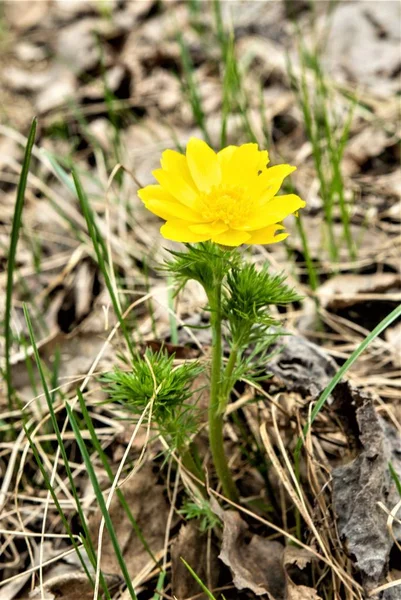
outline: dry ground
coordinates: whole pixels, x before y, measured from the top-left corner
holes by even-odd
[[[11,313],[13,403],[8,402],[5,376],[0,387],[0,598],[89,599],[95,597],[33,452],[34,446],[74,536],[83,533],[76,503],[44,397],[23,312],[23,303],[27,304],[75,485],[96,547],[102,514],[64,408],[67,402],[75,409],[98,480],[107,497],[111,484],[81,414],[76,394],[81,389],[99,441],[154,558],[150,557],[115,498],[109,510],[137,598],[201,598],[201,588],[179,559],[183,557],[217,598],[291,600],[371,598],[401,599],[401,435],[401,322],[395,321],[365,349],[319,414],[305,441],[298,480],[294,473],[294,446],[315,402],[339,368],[368,335],[401,301],[400,225],[400,16],[397,2],[222,1],[102,0],[11,0],[0,6],[0,283],[1,367],[5,374],[5,304],[10,236],[24,147],[31,120],[36,114],[38,125],[17,250]],[[165,341],[178,360],[200,357],[206,363],[210,348],[209,330],[187,327],[207,323],[202,290],[193,283],[173,302],[170,284],[156,268],[175,245],[159,237],[159,220],[145,211],[136,195],[137,186],[149,184],[164,148],[183,148],[191,135],[207,136],[216,148],[220,147],[223,114],[226,118],[226,144],[255,140],[269,149],[272,162],[288,162],[298,167],[291,184],[307,202],[301,224],[291,221],[289,243],[249,250],[249,259],[285,273],[305,300],[277,314],[292,337],[284,337],[284,348],[266,367],[266,378],[257,389],[244,382],[238,384],[227,414],[226,442],[243,503],[230,511],[214,481],[204,430],[197,437],[210,478],[210,503],[197,511],[209,527],[201,531],[202,519],[191,519],[181,509],[194,494],[192,482],[146,425],[136,431],[120,407],[98,403],[106,398],[98,377],[121,363],[126,350],[88,229],[68,175],[72,164],[78,171],[112,261],[115,285],[136,345],[159,348]],[[351,116],[340,167],[355,254],[351,256],[344,237],[344,220],[337,204],[333,212],[336,257],[328,243],[324,195],[296,81],[308,85],[310,108],[319,92],[315,58],[323,69],[330,134],[318,140],[323,170],[330,170],[330,142],[338,146],[345,122]],[[104,534],[101,567],[113,598],[129,599],[110,539]],[[220,9],[227,40],[233,35],[240,82],[227,93],[227,66],[222,59],[216,10]],[[313,114],[324,131],[324,115]],[[23,424],[31,430],[30,446]]]

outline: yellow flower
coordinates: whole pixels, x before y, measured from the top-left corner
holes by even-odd
[[[250,143],[239,146],[229,146],[216,153],[203,141],[191,137],[188,143],[185,156],[173,150],[167,150],[162,154],[161,167],[152,173],[160,185],[149,185],[139,190],[138,195],[149,210],[167,222],[161,227],[161,233],[166,239],[182,242],[197,242],[209,240],[228,246],[238,246],[242,244],[271,244],[285,239],[288,234],[283,233],[284,227],[279,224],[284,218],[305,206],[305,202],[295,194],[276,196],[285,177],[296,169],[287,164],[266,168],[269,161],[267,151],[260,151],[257,144]]]

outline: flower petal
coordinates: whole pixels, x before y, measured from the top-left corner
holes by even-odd
[[[196,185],[190,173],[187,161],[186,156],[174,150],[169,149],[162,152],[161,164],[161,168],[180,177],[197,193]]]
[[[280,222],[291,214],[304,207],[306,204],[300,197],[294,194],[290,194],[288,195],[276,196],[261,207],[260,206],[256,208],[252,215],[249,216],[244,224],[238,227],[238,229],[247,231],[260,229]]]
[[[219,244],[227,246],[238,246],[242,244],[247,242],[250,238],[250,234],[244,231],[239,231],[231,229],[225,232],[218,235],[213,235],[212,241]]]
[[[152,172],[152,173],[156,179],[164,189],[172,195],[175,199],[189,207],[194,206],[198,195],[194,188],[191,187],[185,180],[185,179],[178,174],[169,172],[162,169],[158,169]]]
[[[137,194],[141,200],[145,203],[150,200],[159,200],[167,203],[170,202],[178,202],[175,198],[160,185],[152,184],[138,190]]]
[[[210,239],[210,234],[198,234],[191,231],[188,226],[188,222],[180,219],[170,219],[160,228],[160,233],[167,239],[174,241],[188,243],[192,243],[204,241]]]
[[[215,152],[203,141],[195,138],[191,138],[188,143],[187,147],[186,156],[189,169],[193,179],[198,189],[202,192],[209,192],[213,186],[219,185],[221,181],[221,168]]]
[[[195,233],[202,234],[209,234],[210,237],[217,235],[226,231],[230,228],[222,221],[216,221],[209,223],[200,223],[193,225],[189,225],[189,229]]]
[[[166,220],[170,218],[179,218],[194,222],[198,222],[202,221],[202,217],[190,208],[179,202],[170,194],[163,189],[160,185],[150,185],[138,190],[138,196],[143,202],[146,208],[161,218]]]
[[[250,196],[254,198],[259,198],[263,202],[267,201],[274,197],[281,187],[284,178],[296,170],[296,167],[286,164],[278,165],[267,169],[259,175],[255,183],[250,187],[249,192]]]
[[[289,233],[282,233],[275,235],[277,231],[284,230],[284,227],[280,225],[270,225],[270,226],[251,232],[251,236],[247,243],[250,244],[270,244],[279,242],[288,237]]]
[[[227,165],[231,159],[233,153],[237,150],[238,146],[231,145],[226,147],[217,153],[217,157],[222,170],[222,174],[224,174]]]
[[[223,166],[223,181],[235,185],[244,185],[248,186],[251,181],[257,178],[259,171],[265,169],[268,162],[268,155],[267,151],[259,151],[257,143],[248,143],[238,147],[233,151],[231,151],[231,156],[227,155],[226,159]]]

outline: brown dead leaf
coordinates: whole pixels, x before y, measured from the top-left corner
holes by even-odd
[[[224,522],[222,549],[219,557],[231,570],[233,577],[233,582],[237,589],[251,589],[256,596],[267,595],[270,600],[321,600],[316,591],[305,585],[298,585],[295,580],[298,572],[302,572],[311,561],[314,556],[305,549],[290,546],[285,548],[282,544],[250,533],[247,525],[237,512],[229,511],[223,512],[219,509],[213,508]],[[304,580],[309,578],[305,575]]]
[[[127,503],[154,556],[164,548],[164,540],[169,510],[165,499],[163,486],[157,484],[157,479],[152,469],[153,464],[149,463],[127,481],[121,488]],[[131,524],[117,497],[114,495],[109,512],[129,574],[132,579],[147,565],[151,558],[133,529]],[[106,573],[121,575],[118,561],[108,534],[105,530],[103,539],[101,563],[102,570]],[[96,547],[99,528],[102,516],[99,510],[90,521],[90,531]]]
[[[401,323],[399,323],[393,327],[386,329],[385,334],[385,339],[389,342],[391,349],[392,358],[393,362],[396,367],[401,367]]]
[[[238,590],[249,589],[259,596],[269,593],[269,598],[276,600],[285,600],[287,584],[282,561],[284,548],[280,543],[268,540],[257,535],[249,534],[248,527],[237,512],[226,510],[223,514],[224,524],[222,548],[219,557],[231,570],[234,584]],[[249,544],[246,537],[250,538]]]
[[[368,89],[377,96],[386,97],[392,92],[396,92],[400,87],[400,79],[396,74],[401,65],[401,55],[399,50],[400,40],[400,3],[391,1],[377,2],[363,1],[338,4],[332,14],[325,55],[325,61],[327,66],[335,76],[360,85]]]
[[[81,73],[94,68],[100,61],[100,56],[97,35],[108,36],[115,33],[115,25],[112,23],[100,18],[87,17],[89,18],[83,18],[61,29],[57,38],[57,56],[61,64],[66,65],[71,71],[77,75]],[[105,53],[104,60],[108,67],[109,59],[107,45],[104,48]]]
[[[39,587],[35,588],[29,596],[29,600],[54,600],[58,599],[63,600],[93,600],[93,587],[89,581],[86,574],[82,572],[74,572],[69,569],[66,569],[67,572],[52,577],[46,581],[43,587],[43,592]],[[119,584],[119,577],[107,575],[105,577],[109,589]]]
[[[67,68],[56,66],[50,73],[50,79],[47,84],[38,94],[35,101],[36,110],[40,114],[42,114],[59,107],[66,103],[68,99],[72,99],[75,93],[77,86],[77,82],[73,73]]]
[[[24,3],[23,10],[21,10],[21,3],[9,0],[4,3],[4,16],[7,23],[12,27],[24,31],[36,26],[43,20],[49,10],[50,2],[49,0],[32,0]]]
[[[360,275],[346,274],[334,276],[319,287],[318,296],[323,307],[329,310],[342,309],[353,305],[366,299],[370,299],[372,294],[381,294],[393,289],[398,295],[401,287],[401,276],[396,273],[376,273],[368,275]]]
[[[282,336],[277,343],[277,349],[281,350],[271,358],[268,365],[268,372],[273,374],[279,381],[284,383],[287,391],[293,391],[298,392],[304,395],[315,397],[324,389],[337,371],[337,367],[335,362],[323,349],[301,336],[290,335],[286,336]]]
[[[319,596],[316,590],[312,588],[303,585],[299,586],[290,583],[288,587],[287,600],[322,600],[321,596]]]
[[[382,127],[376,127],[368,125],[363,128],[358,134],[351,138],[344,153],[344,157],[345,171],[348,176],[358,172],[368,159],[378,156],[384,151],[386,147],[394,144],[394,138],[387,133]]]
[[[338,531],[347,551],[360,571],[363,584],[367,592],[378,585],[388,572],[390,552],[393,545],[393,541],[386,527],[387,514],[377,506],[380,501],[390,512],[399,499],[395,484],[391,477],[388,466],[390,460],[397,473],[401,478],[401,441],[398,431],[376,414],[372,397],[349,383],[349,381],[338,385],[333,393],[335,400],[333,406],[343,423],[355,458],[346,464],[333,470],[333,503],[338,522]],[[401,537],[401,528],[394,526],[394,533]]]
[[[301,570],[305,569],[306,566],[310,564],[313,555],[309,552],[306,549],[294,546],[287,546],[284,551],[283,563],[286,569],[288,569],[292,566],[294,566]]]
[[[204,595],[198,596],[200,590],[199,586],[181,560],[181,556],[192,567],[202,581],[206,582],[210,590],[217,586],[219,576],[219,572],[217,560],[217,549],[212,545],[210,554],[208,557],[207,538],[207,534],[202,534],[195,523],[191,522],[181,528],[178,536],[171,548],[172,564],[172,590],[173,596],[180,600],[185,600],[190,597],[195,596],[200,600],[204,600]]]

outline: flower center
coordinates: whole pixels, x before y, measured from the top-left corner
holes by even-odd
[[[227,225],[232,227],[243,223],[250,213],[252,206],[251,200],[247,196],[246,192],[241,186],[224,185],[214,186],[209,193],[201,195],[198,200],[199,204],[198,210],[202,214],[206,221],[222,221]]]

